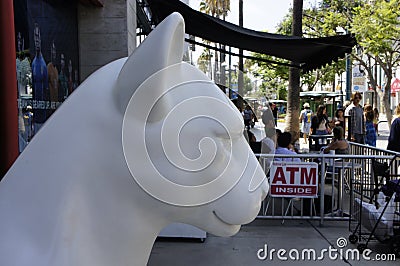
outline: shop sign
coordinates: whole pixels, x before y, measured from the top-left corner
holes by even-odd
[[[355,66],[352,71],[353,75],[352,82],[352,91],[355,92],[365,92],[366,90],[366,79],[365,75],[363,71],[360,71],[360,67],[359,66]]]
[[[270,195],[273,197],[290,197],[309,198],[313,198],[317,197],[318,187],[318,167],[317,163],[303,163],[291,162],[274,162],[271,169],[270,176]]]

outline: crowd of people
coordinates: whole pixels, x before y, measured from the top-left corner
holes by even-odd
[[[350,150],[350,146],[349,141],[370,146],[376,147],[377,136],[378,132],[379,113],[377,108],[373,108],[370,104],[361,105],[362,95],[359,91],[352,94],[350,103],[343,108],[338,108],[334,113],[334,117],[330,120],[327,114],[327,109],[325,105],[319,105],[314,112],[310,107],[309,103],[303,103],[303,109],[300,113],[299,120],[301,123],[301,136],[305,144],[307,144],[309,135],[331,135],[332,139],[329,144],[325,142],[323,152],[328,153],[333,150],[338,154],[348,154]],[[276,121],[275,116],[271,116],[274,107],[270,105],[268,112],[264,112],[262,118],[266,137],[259,142],[269,147],[274,146],[275,150],[275,154],[295,154],[299,151],[294,147],[291,133],[287,132],[282,132],[276,128]],[[390,129],[390,134],[388,138],[388,142],[387,149],[393,151],[400,152],[400,104],[396,107]],[[249,123],[245,120],[249,142],[257,142],[256,138],[250,130]],[[293,159],[285,157],[281,160]],[[298,161],[298,157],[292,160]],[[269,153],[272,148],[268,148]],[[347,116],[348,121],[344,120]],[[345,137],[347,131],[347,140]]]
[[[301,131],[304,138],[304,142],[307,143],[307,139],[308,135],[323,135],[332,134],[333,129],[337,127],[342,128],[344,138],[344,130],[347,125],[348,135],[349,133],[348,139],[353,142],[372,146],[376,146],[378,124],[379,120],[379,113],[377,108],[373,108],[370,104],[361,105],[362,96],[360,92],[354,92],[352,95],[350,104],[345,108],[338,108],[335,112],[334,118],[330,121],[327,115],[327,110],[325,105],[318,105],[315,115],[311,109],[308,103],[303,104],[304,110],[301,111],[299,118],[302,124]],[[345,122],[345,116],[349,117],[350,124],[346,125]]]

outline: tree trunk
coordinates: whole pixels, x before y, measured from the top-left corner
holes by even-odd
[[[387,62],[383,62],[379,57],[376,58],[384,73],[385,75],[385,85],[382,99],[382,103],[384,107],[389,128],[391,127],[392,117],[392,113],[390,100],[391,94],[391,81],[393,76],[392,72],[393,74],[392,64]]]
[[[379,89],[377,83],[377,79],[378,75],[377,70],[378,70],[378,66],[379,65],[375,64],[374,69],[374,76],[372,80],[373,80],[372,86],[374,90],[374,93],[373,106],[377,108],[378,106],[378,91]]]
[[[285,131],[292,133],[292,141],[294,142],[298,140],[300,135],[299,121],[300,105],[299,97],[300,91],[300,72],[298,68],[290,67],[289,72],[289,87],[287,105],[286,122]]]
[[[300,69],[298,68],[290,67],[289,72],[289,79],[288,98],[287,107],[286,122],[285,131],[289,131],[292,135],[292,141],[294,142],[298,140],[300,135],[299,123],[300,103]],[[303,4],[303,0],[293,0],[293,13],[292,36],[302,36],[302,18]]]
[[[384,93],[382,98],[383,106],[385,107],[385,111],[387,120],[387,122],[390,130],[392,118],[392,112],[390,102],[391,83],[392,82],[390,82],[392,78],[390,74],[390,77],[386,77],[388,78],[388,80],[385,85],[384,89]]]

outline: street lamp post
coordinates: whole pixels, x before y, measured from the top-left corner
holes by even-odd
[[[351,93],[352,75],[352,70],[351,68],[352,64],[350,56],[352,54],[348,53],[346,55],[346,62],[345,60],[346,66],[346,101],[349,101],[350,99]],[[336,33],[340,35],[344,34],[348,34],[348,29],[344,29],[341,27],[337,27],[336,29]]]
[[[351,80],[352,76],[351,65],[350,54],[346,54],[346,100],[348,101],[350,100],[351,92]]]
[[[338,82],[340,83],[340,95],[341,93],[340,98],[341,106],[343,109],[344,105],[344,100],[343,87],[342,83],[344,82],[342,79],[342,74],[341,72],[340,77]]]

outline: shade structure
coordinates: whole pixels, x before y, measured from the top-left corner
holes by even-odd
[[[329,37],[315,38],[305,38],[293,36],[274,34],[247,29],[197,11],[191,8],[178,0],[147,0],[152,14],[153,21],[157,24],[170,14],[174,12],[178,12],[185,18],[186,33],[192,35],[214,42],[219,43],[249,51],[265,54],[292,61],[302,69],[306,71],[312,70],[323,66],[342,57],[347,53],[351,53],[351,49],[356,43],[354,36],[348,34]]]

